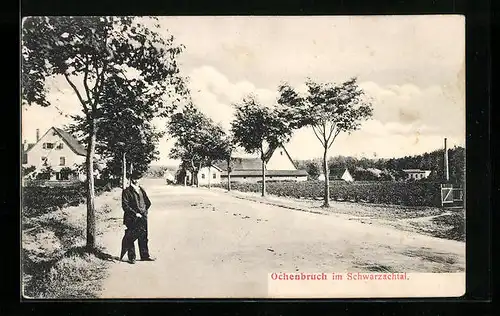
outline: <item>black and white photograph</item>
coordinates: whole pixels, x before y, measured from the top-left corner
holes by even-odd
[[[465,103],[465,17],[456,15],[355,16],[36,16],[23,18],[21,29],[21,213],[21,296],[26,299],[80,299],[263,298],[374,298],[459,297],[465,293],[466,108]]]

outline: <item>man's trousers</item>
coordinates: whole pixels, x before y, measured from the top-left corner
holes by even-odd
[[[147,218],[143,217],[141,218],[136,218],[134,222],[127,225],[124,236],[122,240],[122,248],[120,256],[120,259],[122,259],[126,252],[129,260],[136,260],[135,245],[135,241],[138,240],[140,258],[145,259],[149,258],[148,241],[148,231]]]

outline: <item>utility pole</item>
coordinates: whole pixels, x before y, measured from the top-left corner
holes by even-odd
[[[448,155],[447,142],[447,138],[444,138],[444,167],[445,179],[447,183],[449,180],[449,170]]]
[[[125,189],[126,187],[126,155],[125,151],[123,151],[122,162],[122,189]]]

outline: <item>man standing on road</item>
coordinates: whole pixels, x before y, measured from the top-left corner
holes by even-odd
[[[130,180],[130,185],[122,191],[122,206],[124,213],[123,223],[126,227],[125,234],[122,240],[122,247],[120,256],[120,260],[122,260],[126,252],[128,255],[128,262],[132,264],[136,263],[135,242],[138,239],[139,251],[141,261],[154,261],[155,259],[150,256],[148,246],[148,229],[147,216],[151,203],[144,189],[138,185],[137,177],[133,175],[128,174],[127,178]]]

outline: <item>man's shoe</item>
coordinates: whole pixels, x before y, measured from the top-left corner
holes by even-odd
[[[135,264],[136,262],[136,260],[134,259],[130,259],[126,261],[130,264]]]
[[[141,259],[141,261],[154,261],[157,259],[150,257],[145,258]]]

